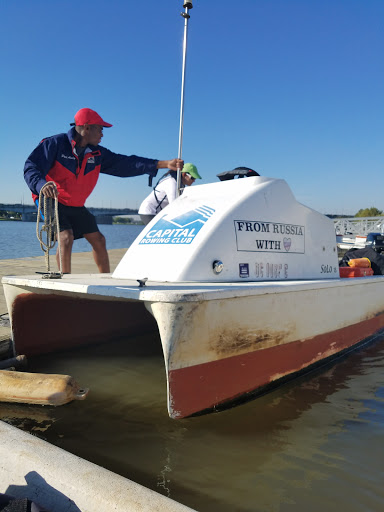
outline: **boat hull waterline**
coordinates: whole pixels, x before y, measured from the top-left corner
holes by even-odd
[[[384,329],[383,277],[379,276],[345,279],[294,281],[275,281],[271,283],[199,283],[150,283],[142,288],[132,281],[113,279],[107,275],[69,275],[60,280],[45,280],[35,277],[4,277],[3,281],[16,351],[28,355],[50,352],[75,346],[100,341],[107,335],[128,337],[144,331],[158,330],[163,348],[168,390],[168,410],[171,418],[182,418],[223,407],[327,360],[351,348]],[[360,302],[357,298],[362,296],[365,300]],[[73,328],[81,324],[80,331]],[[43,318],[37,311],[46,313]]]

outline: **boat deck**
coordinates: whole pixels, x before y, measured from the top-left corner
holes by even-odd
[[[68,274],[59,279],[46,279],[36,275],[28,276],[5,276],[2,280],[3,284],[25,288],[36,293],[47,291],[72,295],[85,295],[91,298],[91,296],[114,300],[127,300],[157,302],[195,302],[256,295],[338,287],[342,284],[344,286],[353,286],[357,283],[361,284],[361,278],[370,282],[383,280],[383,276],[373,276],[349,279],[294,280],[249,282],[216,283],[208,282],[201,283],[189,282],[178,283],[149,281],[143,286],[139,286],[138,281],[112,278],[110,274]]]

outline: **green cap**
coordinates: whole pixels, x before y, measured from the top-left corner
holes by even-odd
[[[198,179],[202,179],[197,170],[196,166],[191,163],[185,163],[183,168],[181,172],[184,173],[189,173],[193,178]]]

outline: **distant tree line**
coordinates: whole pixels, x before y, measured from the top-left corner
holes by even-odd
[[[375,207],[371,207],[369,208],[361,209],[354,215],[350,215],[330,214],[326,214],[326,216],[332,219],[344,218],[359,217],[373,217],[384,216],[384,211],[380,210]]]
[[[0,220],[21,220],[22,218],[22,214],[18,212],[11,211],[5,210],[0,210]]]
[[[381,216],[383,215],[383,211],[380,210],[375,207],[369,207],[371,208],[360,209],[355,215],[355,217],[374,217]]]
[[[118,217],[118,216],[113,218],[113,224],[142,224],[142,222],[141,221],[137,221],[133,218],[129,217]]]

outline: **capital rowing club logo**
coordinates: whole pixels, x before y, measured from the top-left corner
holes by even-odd
[[[153,227],[150,231],[148,231],[140,241],[139,244],[159,244],[163,245],[170,244],[191,244],[200,230],[204,225],[208,221],[215,211],[213,208],[204,205],[172,218],[165,214]]]

